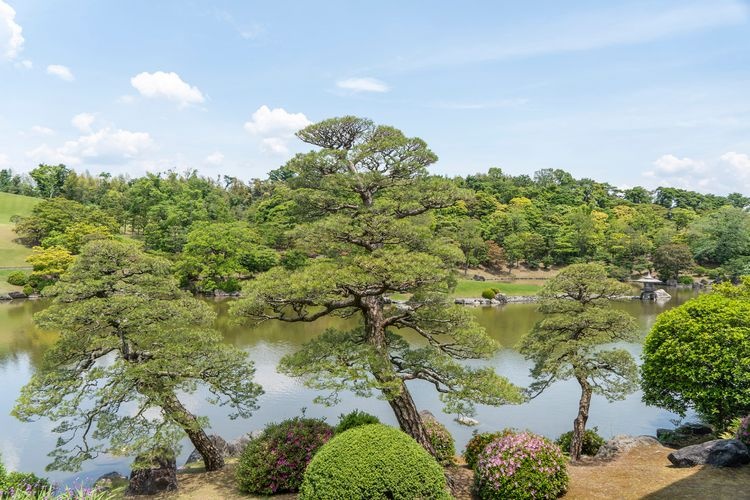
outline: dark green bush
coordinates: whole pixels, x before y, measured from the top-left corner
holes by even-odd
[[[235,278],[229,278],[219,283],[218,288],[223,291],[227,293],[231,293],[236,292],[241,290],[242,286],[240,282]]]
[[[471,469],[475,469],[477,460],[479,455],[489,443],[499,438],[514,434],[516,432],[511,429],[505,429],[501,431],[489,433],[476,433],[476,430],[467,444],[463,455],[467,464]]]
[[[355,410],[347,414],[341,414],[339,418],[339,422],[335,429],[335,433],[339,434],[353,428],[365,425],[381,423],[378,418],[365,412],[359,410]]]
[[[7,277],[7,281],[10,285],[19,286],[25,286],[28,282],[28,275],[22,271],[16,271],[11,273]]]
[[[688,285],[692,285],[693,283],[693,278],[690,276],[681,276],[677,279],[679,284]]]
[[[482,292],[481,296],[486,299],[492,299],[495,297],[496,293],[493,289],[486,289]]]
[[[300,500],[367,499],[379,500],[384,499],[402,500],[423,499],[450,499],[443,470],[437,462],[413,439],[399,430],[380,424],[372,424],[351,429],[335,437],[320,449],[308,466],[300,492]]]
[[[296,492],[302,482],[303,474],[308,464],[320,447],[333,436],[333,428],[321,420],[304,418],[293,418],[280,423],[268,425],[259,437],[250,441],[240,457],[236,473],[239,489],[245,492],[264,495],[269,495],[282,492]]]
[[[30,295],[36,292],[36,291],[32,286],[27,284],[23,288],[23,293],[27,295]]]
[[[455,444],[452,436],[446,427],[431,416],[424,416],[422,417],[429,440],[435,452],[435,459],[442,465],[449,465],[454,463],[455,455]]]
[[[475,471],[476,486],[479,498],[488,500],[525,499],[555,499],[565,492],[569,479],[566,468],[567,460],[559,448],[545,438],[526,432],[498,438],[489,443],[479,455]]]
[[[583,455],[593,456],[597,453],[600,447],[605,444],[605,440],[598,434],[598,427],[585,430],[582,451]],[[568,453],[570,449],[573,431],[568,431],[557,438],[556,443],[564,452]]]

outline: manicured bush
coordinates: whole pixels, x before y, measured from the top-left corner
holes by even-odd
[[[10,285],[19,286],[25,286],[28,281],[28,275],[22,271],[16,271],[11,273],[7,277],[7,281]]]
[[[430,442],[435,452],[435,459],[442,465],[449,465],[454,463],[455,455],[455,445],[454,440],[447,428],[433,417],[429,416],[422,418]]]
[[[598,428],[594,427],[593,429],[587,429],[584,434],[583,440],[582,451],[583,455],[593,456],[597,453],[600,447],[605,444],[605,440],[598,434]],[[555,442],[565,453],[569,452],[573,435],[573,431],[568,431],[557,438]]]
[[[679,276],[678,281],[679,284],[688,285],[692,285],[693,283],[693,278],[690,276]]]
[[[355,410],[347,414],[341,414],[339,418],[339,422],[335,429],[335,433],[339,434],[353,428],[365,425],[381,423],[378,418],[365,412],[359,410]]]
[[[36,292],[36,291],[32,286],[27,284],[23,288],[23,293],[27,295],[30,295]]]
[[[486,299],[492,299],[496,296],[496,292],[492,289],[486,289],[482,292],[481,296]]]
[[[237,468],[236,475],[240,490],[250,493],[268,495],[283,492],[296,492],[302,482],[303,474],[308,464],[320,447],[326,443],[333,435],[333,428],[321,420],[304,418],[293,418],[280,423],[268,425],[259,437],[250,441],[241,456]]]
[[[553,499],[565,492],[569,480],[566,468],[566,459],[559,447],[545,438],[526,432],[499,438],[489,443],[479,455],[476,470],[477,491],[481,499]]]
[[[463,455],[467,464],[471,469],[475,469],[479,455],[489,443],[495,440],[516,433],[511,429],[505,429],[501,431],[489,433],[474,433],[472,437],[467,444]]]
[[[744,443],[745,445],[750,446],[750,416],[747,416],[741,421],[739,426],[737,432],[736,438]]]
[[[416,441],[401,431],[381,424],[372,424],[351,429],[335,437],[320,449],[308,466],[300,492],[300,500],[356,499],[389,499],[400,500],[423,499],[450,499],[443,470],[430,454],[425,451]]]

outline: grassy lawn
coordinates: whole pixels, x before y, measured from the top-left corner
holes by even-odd
[[[0,268],[17,267],[25,267],[29,265],[25,262],[26,257],[31,254],[31,249],[12,241],[16,238],[16,234],[13,230],[13,224],[0,223]]]
[[[12,291],[21,291],[22,287],[13,286],[7,283],[7,277],[11,272],[15,272],[15,270],[0,269],[0,295]]]
[[[483,282],[471,280],[459,279],[457,286],[452,295],[454,297],[465,297],[463,298],[481,297],[481,292],[489,288],[494,288],[499,289],[501,293],[508,295],[536,295],[541,288],[541,284],[516,283],[510,282],[486,281]]]
[[[30,214],[33,207],[42,200],[36,198],[24,196],[5,193],[0,193],[0,225],[10,223],[10,220],[13,215],[26,216]]]

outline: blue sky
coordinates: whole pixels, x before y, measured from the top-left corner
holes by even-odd
[[[76,169],[140,175],[145,171],[196,168],[205,175],[231,174],[246,179],[262,176],[305,147],[293,137],[294,130],[316,120],[347,114],[366,116],[425,139],[440,158],[434,172],[460,176],[498,166],[515,175],[553,167],[620,186],[672,185],[711,192],[750,191],[750,3],[738,0],[509,2],[329,2],[0,0],[0,166],[26,172],[39,163],[65,163]]]

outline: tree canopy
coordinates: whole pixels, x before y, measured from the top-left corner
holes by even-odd
[[[178,397],[182,394],[193,394],[200,388],[208,390],[210,402],[232,408],[232,417],[249,417],[262,390],[252,381],[254,369],[242,351],[224,344],[219,333],[212,329],[214,315],[207,305],[179,290],[166,260],[144,254],[134,243],[98,240],[84,246],[80,255],[58,283],[46,289],[45,294],[53,299],[52,305],[34,317],[40,326],[60,332],[59,340],[45,353],[43,363],[22,391],[12,414],[25,421],[45,417],[56,423],[55,432],[60,435],[49,469],[77,470],[85,461],[104,453],[132,455],[164,447],[174,448],[178,440],[186,434],[202,454],[208,471],[223,466],[223,459],[203,431],[208,422],[188,412]]]
[[[473,403],[498,404],[522,401],[517,388],[487,368],[470,368],[454,360],[489,357],[498,347],[465,309],[449,305],[445,295],[453,283],[452,270],[465,257],[451,240],[431,234],[431,211],[445,208],[470,195],[448,180],[428,175],[426,168],[437,159],[421,139],[408,137],[393,127],[377,125],[368,120],[351,116],[326,120],[299,131],[298,138],[321,149],[298,155],[287,163],[292,198],[308,222],[295,229],[293,242],[306,253],[319,256],[293,271],[276,267],[244,286],[244,297],[231,307],[233,314],[253,320],[310,321],[329,315],[358,319],[358,325],[348,330],[330,329],[281,361],[281,371],[304,378],[310,387],[328,391],[333,402],[340,390],[347,389],[364,396],[376,391],[389,402],[401,426],[428,450],[433,451],[405,381],[420,379],[432,383],[451,412],[470,413]],[[411,293],[411,299],[405,307],[398,307],[386,299],[392,293]],[[407,342],[407,331],[421,339],[418,343]]]

